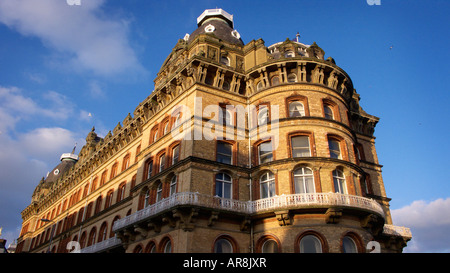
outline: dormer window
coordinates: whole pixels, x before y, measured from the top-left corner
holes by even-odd
[[[221,56],[220,63],[225,65],[228,66],[230,65],[230,61],[228,57],[224,56]]]
[[[214,32],[215,28],[213,25],[210,24],[205,27],[205,32],[210,33]]]
[[[238,38],[236,39],[240,39],[240,35],[237,30],[233,30],[231,33],[233,37]]]
[[[284,55],[285,55],[285,58],[295,57],[295,53],[293,51],[289,50],[290,51],[286,51]]]

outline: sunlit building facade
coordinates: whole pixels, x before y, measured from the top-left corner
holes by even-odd
[[[23,223],[16,252],[59,252],[80,251],[85,253],[100,252],[171,252],[175,253],[240,252],[365,252],[369,250],[385,252],[401,252],[411,238],[410,229],[393,225],[375,146],[374,129],[379,119],[363,110],[351,79],[315,42],[310,45],[301,43],[298,36],[267,47],[262,39],[252,40],[245,45],[234,25],[233,16],[221,9],[206,10],[197,18],[197,30],[179,40],[157,74],[154,91],[138,105],[136,109],[103,138],[97,135],[94,128],[87,136],[86,143],[76,156],[74,152],[62,155],[60,164],[40,181],[33,194],[31,203],[22,213]]]

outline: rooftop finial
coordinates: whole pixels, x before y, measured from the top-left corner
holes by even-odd
[[[77,146],[77,143],[75,143],[75,145],[72,151],[72,154],[75,154],[75,150]]]

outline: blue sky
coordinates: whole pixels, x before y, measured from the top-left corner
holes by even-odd
[[[2,236],[10,242],[19,236],[21,221],[20,213],[30,202],[32,193],[41,178],[57,164],[62,153],[70,152],[76,142],[80,149],[88,132],[95,126],[96,132],[103,136],[125,118],[154,88],[153,81],[163,62],[179,39],[196,30],[196,19],[205,9],[222,8],[234,16],[235,26],[245,43],[262,38],[267,46],[294,36],[299,32],[303,43],[308,44],[315,42],[349,74],[357,91],[361,96],[361,104],[365,111],[381,118],[375,130],[377,152],[383,168],[383,177],[395,225],[410,227],[414,237],[405,250],[409,252],[450,252],[450,186],[448,174],[450,149],[446,142],[450,132],[447,120],[450,116],[450,92],[447,82],[449,71],[449,25],[450,2],[446,0],[381,0],[381,5],[368,5],[367,0],[267,1],[211,1],[81,0],[81,6],[68,6],[65,0],[1,0],[0,5],[0,226],[4,226]]]

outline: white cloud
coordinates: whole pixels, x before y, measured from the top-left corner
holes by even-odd
[[[72,116],[75,106],[66,96],[54,91],[48,91],[42,94],[41,98],[43,99],[44,105],[40,106],[35,100],[23,94],[22,90],[16,87],[4,87],[0,86],[0,131],[4,132],[8,130],[13,130],[17,122],[25,119],[29,119],[39,117],[49,118],[53,120],[65,120]]]
[[[448,232],[450,229],[450,198],[442,199],[443,198],[428,202],[421,200],[415,201],[409,205],[392,211],[391,210],[393,219],[395,225],[405,226],[410,228],[412,233],[412,240],[408,244],[407,248],[405,248],[405,252],[450,252],[450,235]]]
[[[128,40],[128,29],[124,19],[113,20],[111,15],[102,14],[101,7],[105,1],[99,0],[82,1],[82,6],[70,6],[63,0],[1,0],[0,5],[0,22],[17,31],[23,35],[37,37],[48,47],[57,50],[59,54],[60,62],[76,70],[86,70],[101,75],[113,75],[126,72],[145,72]]]

